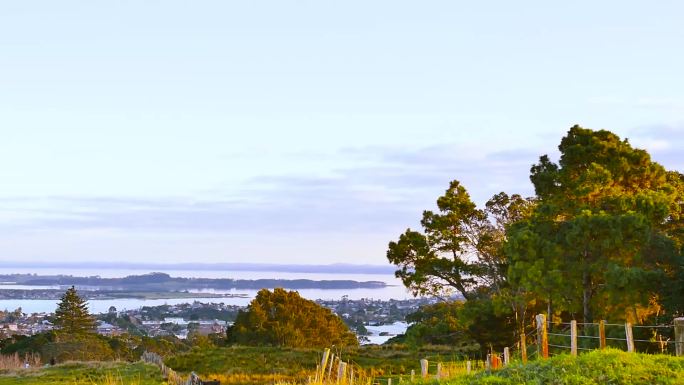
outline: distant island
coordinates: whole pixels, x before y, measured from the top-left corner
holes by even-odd
[[[215,289],[219,290],[244,289],[249,290],[279,287],[289,289],[379,289],[389,286],[384,282],[376,281],[334,280],[284,279],[259,279],[249,280],[226,278],[195,278],[173,277],[166,273],[155,272],[147,274],[126,276],[122,278],[103,278],[98,276],[82,277],[67,275],[6,274],[0,276],[0,290],[3,284],[8,284],[32,286],[76,286],[96,290],[119,291],[158,292],[174,292],[201,289]]]

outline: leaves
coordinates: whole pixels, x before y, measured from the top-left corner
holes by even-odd
[[[652,253],[656,246],[662,253],[669,245],[662,240],[669,237],[668,226],[674,218],[679,218],[677,188],[671,182],[681,180],[650,159],[646,151],[633,148],[627,141],[608,131],[595,131],[574,126],[562,140],[559,149],[562,154],[557,165],[543,155],[537,164],[531,168],[531,178],[537,194],[537,206],[529,221],[512,228],[507,249],[511,262],[511,274],[517,282],[560,306],[556,309],[581,313],[588,322],[596,315],[607,316],[606,309],[625,313],[636,304],[647,305],[650,298],[659,294],[659,287],[651,280],[643,278],[663,273],[663,259]],[[632,279],[630,290],[648,294],[629,298],[611,290],[617,290],[609,271],[616,267],[644,277]]]
[[[240,311],[233,326],[228,330],[228,338],[229,342],[247,345],[254,345],[300,347],[327,347],[331,345],[341,346],[358,345],[357,339],[340,318],[329,310],[312,301],[304,299],[295,291],[287,291],[277,287],[273,292],[266,289],[260,290],[255,299],[251,302],[246,311]]]
[[[490,287],[499,292],[505,285],[507,262],[502,252],[506,225],[529,214],[532,202],[517,195],[510,196],[502,192],[494,196],[486,205],[484,210],[478,209],[463,186],[457,181],[452,181],[444,195],[437,199],[438,212],[424,211],[421,223],[423,231],[419,232],[408,229],[400,236],[398,241],[389,243],[387,254],[388,260],[399,267],[395,275],[402,279],[403,283],[416,294],[449,295],[455,289],[464,299],[472,299],[477,290],[484,287]]]

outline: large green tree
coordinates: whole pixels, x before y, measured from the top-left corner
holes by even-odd
[[[96,321],[89,313],[86,301],[79,296],[74,286],[71,286],[62,297],[55,312],[54,324],[59,330],[59,335],[76,336],[94,332],[96,325]]]
[[[484,289],[499,293],[506,287],[507,261],[502,249],[508,224],[514,222],[527,215],[531,208],[532,202],[517,195],[510,196],[501,192],[487,202],[484,209],[478,209],[463,186],[457,181],[452,181],[444,195],[437,199],[438,212],[424,211],[421,223],[422,231],[407,230],[395,241],[389,243],[387,254],[388,260],[397,266],[396,276],[402,279],[404,285],[416,294],[426,294],[439,295],[449,294],[454,290],[467,300],[477,299],[479,290]]]
[[[471,199],[465,188],[457,181],[452,181],[444,195],[437,199],[438,212],[424,211],[421,223],[422,231],[406,230],[397,241],[388,243],[387,259],[399,267],[395,275],[403,280],[404,285],[416,294],[427,294],[441,296],[455,292],[461,295],[467,302],[461,312],[471,314],[460,318],[465,322],[484,324],[479,314],[485,309],[498,322],[504,320],[513,333],[495,335],[490,333],[471,333],[483,348],[500,344],[523,332],[526,321],[529,298],[517,292],[518,287],[511,286],[508,281],[508,270],[509,262],[504,251],[509,227],[529,216],[534,206],[534,200],[502,192],[494,195],[481,210]]]
[[[646,151],[632,147],[629,142],[608,131],[596,131],[574,126],[561,141],[559,163],[553,163],[547,155],[531,168],[531,180],[535,188],[537,205],[532,216],[510,228],[507,249],[511,262],[509,276],[519,287],[524,287],[558,308],[583,317],[586,323],[600,317],[616,318],[616,313],[635,312],[638,305],[646,306],[654,301],[663,290],[662,283],[670,281],[676,269],[677,243],[674,234],[682,228],[674,222],[679,220],[681,202],[678,197],[678,176],[652,161]]]
[[[330,310],[314,302],[303,298],[295,291],[288,291],[277,287],[273,292],[266,289],[260,290],[245,311],[240,311],[233,325],[228,329],[228,342],[246,345],[254,345],[300,347],[312,347],[349,346],[358,345],[358,340],[341,319]]]

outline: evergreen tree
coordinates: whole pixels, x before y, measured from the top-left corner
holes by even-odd
[[[65,293],[62,297],[55,314],[55,325],[60,329],[60,333],[67,335],[75,336],[90,333],[96,328],[95,319],[89,313],[86,301],[78,295],[76,290],[72,285]]]

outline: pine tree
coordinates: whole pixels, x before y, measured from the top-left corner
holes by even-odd
[[[86,301],[78,295],[76,290],[72,285],[65,293],[62,297],[55,314],[55,324],[63,334],[72,336],[85,334],[93,332],[96,326],[95,320],[89,313]]]

